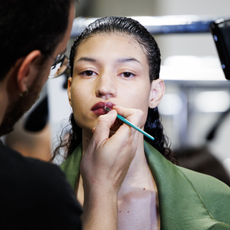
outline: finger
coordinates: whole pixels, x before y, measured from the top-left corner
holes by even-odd
[[[129,140],[130,139],[133,137],[135,131],[132,130],[131,127],[125,124],[124,124],[122,125],[118,128],[114,134],[114,135],[111,136],[109,141],[111,142],[118,143],[124,143],[125,146]]]
[[[110,132],[110,128],[114,123],[116,119],[117,113],[115,110],[111,110],[110,112],[105,115],[100,115],[98,119],[95,127],[94,130],[93,138],[95,141],[100,143],[108,139]]]
[[[124,108],[119,106],[115,106],[113,107],[117,112],[119,114],[128,120],[135,125],[139,127],[140,127],[141,122],[143,118],[144,113],[143,112],[143,111],[136,109]]]
[[[117,129],[116,134],[110,138],[110,139],[116,143],[117,140],[117,142],[122,141],[123,143],[123,139],[126,139],[127,141],[132,140],[130,141],[135,141],[138,136],[141,135],[140,133],[133,128],[126,124],[123,124],[123,125],[118,128],[120,129]],[[118,106],[114,106],[113,108],[121,115],[131,122],[133,124],[138,127],[140,127],[143,119],[143,115],[144,115],[143,111],[135,109],[125,108]]]

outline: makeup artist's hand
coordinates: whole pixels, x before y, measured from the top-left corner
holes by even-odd
[[[139,128],[143,117],[143,112],[135,109],[128,109],[116,106],[115,105],[114,109],[105,115],[100,116],[96,125],[93,136],[87,149],[82,159],[81,166],[81,173],[83,180],[85,200],[84,205],[85,214],[83,214],[83,223],[90,223],[89,219],[99,218],[98,223],[101,221],[104,222],[105,229],[111,229],[111,226],[117,227],[117,218],[113,218],[117,216],[117,195],[131,162],[134,158],[138,143],[137,138],[140,133],[126,124],[122,124],[118,129],[115,134],[109,137],[110,129],[116,120],[117,112]],[[95,215],[94,209],[100,210],[97,217]],[[106,211],[106,218],[103,218],[103,211],[105,215],[105,209]],[[111,213],[111,219],[108,219],[108,213]],[[99,225],[94,229],[99,229]],[[115,221],[112,224],[111,221]]]

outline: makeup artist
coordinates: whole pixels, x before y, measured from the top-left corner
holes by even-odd
[[[0,61],[1,65],[0,82],[0,136],[11,132],[15,123],[35,102],[50,72],[50,67],[62,61],[71,30],[74,17],[74,5],[73,0],[9,0],[0,2]],[[0,229],[35,230],[50,229],[81,229],[81,222],[80,217],[82,210],[76,199],[73,191],[62,172],[57,166],[29,158],[25,158],[19,153],[7,147],[0,140]],[[94,128],[94,134],[81,165],[81,171],[83,179],[86,199],[83,220],[83,229],[117,229],[117,194],[135,153],[136,144],[133,140],[137,132],[126,125],[119,129],[119,134],[109,138],[109,131],[116,118],[116,112],[112,111],[99,119]],[[123,114],[135,124],[139,127],[141,115],[138,111],[123,109]],[[112,148],[116,142],[116,148]]]

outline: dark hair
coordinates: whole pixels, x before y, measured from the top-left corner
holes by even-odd
[[[152,35],[148,32],[146,28],[137,21],[133,19],[124,17],[104,17],[106,18],[101,18],[90,24],[75,41],[71,49],[70,56],[71,77],[73,73],[73,68],[74,58],[78,48],[80,44],[92,36],[105,33],[106,34],[110,33],[125,34],[133,37],[142,47],[146,55],[148,61],[150,82],[154,80],[159,78],[160,66],[161,59],[160,58],[160,51],[156,42]],[[147,138],[144,139],[148,142],[160,152],[168,159],[174,163],[176,163],[176,161],[173,156],[172,156],[167,137],[163,133],[163,127],[161,123],[160,118],[158,111],[158,108],[150,109],[149,107],[148,112],[148,117],[144,128],[146,132],[155,137],[155,141],[151,141]],[[76,147],[81,143],[81,128],[76,124],[73,115],[71,113],[70,120],[72,127],[69,139],[68,139],[66,144],[67,150],[67,157],[71,154]],[[56,149],[55,152],[59,150]]]
[[[44,60],[53,53],[57,45],[62,39],[67,28],[70,5],[73,0],[6,0],[4,1],[0,1],[0,54],[1,71],[0,76],[0,80],[2,80],[10,69],[18,59],[25,56],[32,51],[36,49],[40,50],[44,56]]]

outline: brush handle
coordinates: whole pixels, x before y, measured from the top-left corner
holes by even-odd
[[[125,123],[138,131],[147,137],[152,140],[154,140],[156,139],[144,131],[133,124],[123,117],[121,115],[117,114],[117,118]],[[104,109],[109,112],[110,111],[112,111],[107,107],[104,108]]]

